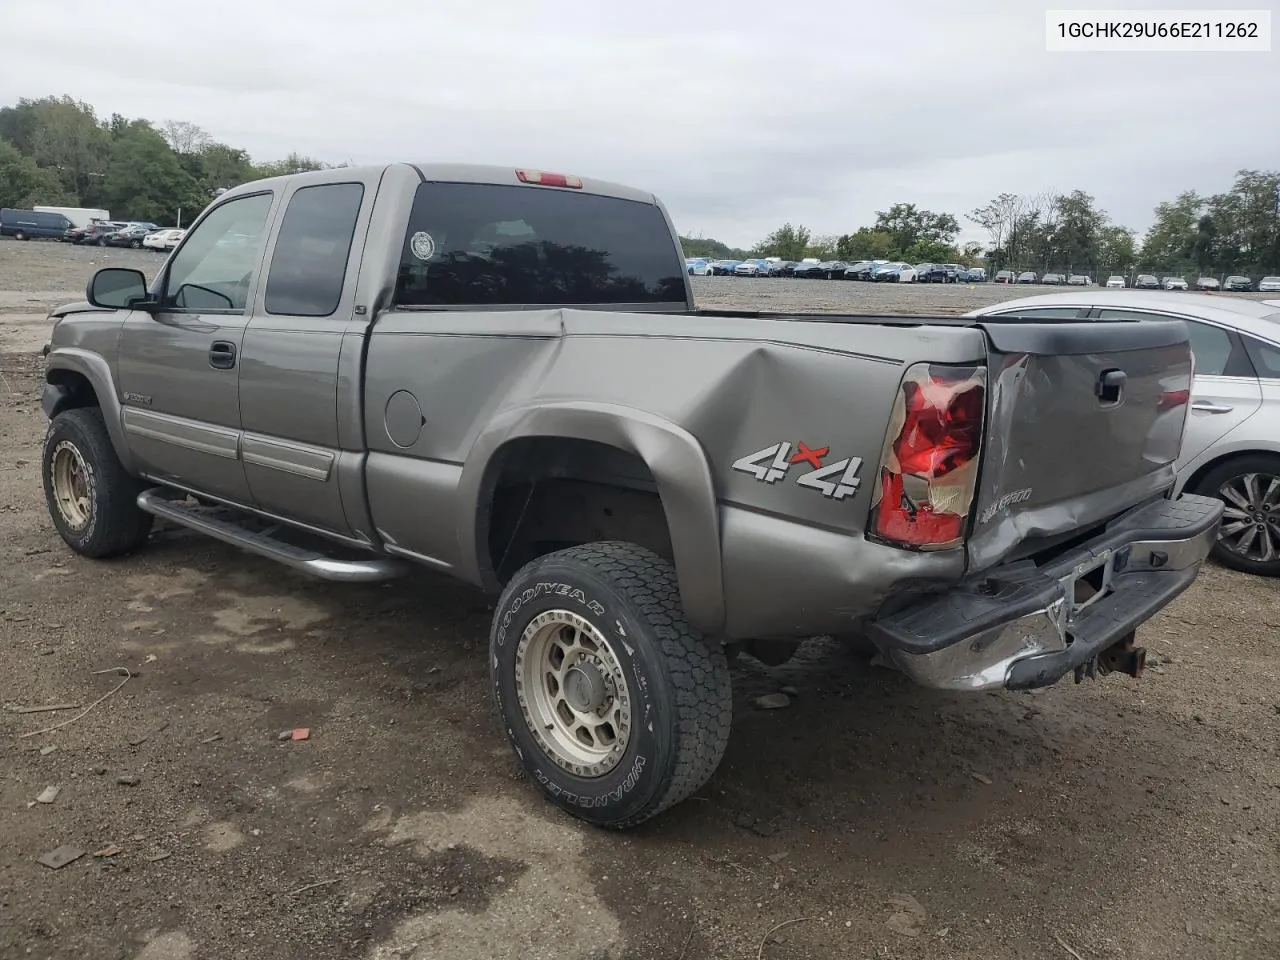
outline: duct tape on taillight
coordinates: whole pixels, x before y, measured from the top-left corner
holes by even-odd
[[[876,491],[867,528],[869,536],[890,545],[917,550],[944,550],[963,544],[977,483],[986,406],[986,371],[984,367],[917,363],[906,370],[894,403],[882,453]]]

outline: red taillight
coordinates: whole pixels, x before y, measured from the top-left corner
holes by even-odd
[[[881,460],[878,502],[872,507],[871,530],[877,538],[894,544],[922,549],[939,549],[953,546],[962,541],[975,490],[985,410],[985,369],[980,367],[956,367],[921,363],[908,368],[894,406]]]
[[[1190,390],[1186,389],[1178,390],[1167,390],[1162,393],[1158,406],[1159,411],[1166,411],[1188,404],[1190,397]]]
[[[521,182],[528,184],[579,189],[584,185],[579,177],[564,174],[518,169],[515,173]]]

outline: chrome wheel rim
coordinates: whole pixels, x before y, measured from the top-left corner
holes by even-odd
[[[92,514],[91,500],[92,486],[91,474],[80,452],[71,442],[64,440],[57,444],[52,454],[51,473],[55,504],[62,518],[68,527],[77,530],[83,529],[90,521]]]
[[[1226,505],[1217,537],[1225,548],[1243,559],[1256,562],[1268,562],[1280,559],[1280,477],[1264,473],[1247,473],[1231,478],[1220,487],[1219,495]]]
[[[614,650],[597,627],[571,611],[556,609],[540,613],[523,631],[516,652],[516,694],[525,722],[543,751],[560,767],[582,778],[597,778],[614,769],[626,751],[632,728],[631,703],[627,682]]]

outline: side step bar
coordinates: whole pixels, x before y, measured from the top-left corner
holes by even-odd
[[[139,494],[136,503],[143,511],[324,580],[347,582],[376,582],[397,578],[409,571],[409,564],[395,559],[373,556],[350,559],[337,558],[313,549],[288,542],[274,535],[278,527],[269,527],[261,531],[250,530],[244,523],[237,523],[231,510],[220,507],[204,507],[169,499],[161,489],[150,489]]]

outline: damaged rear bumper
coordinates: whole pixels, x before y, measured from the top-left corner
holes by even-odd
[[[1070,672],[1092,672],[1100,663],[1104,672],[1116,659],[1107,653],[1130,640],[1133,632],[1192,584],[1216,537],[1224,505],[1216,499],[1185,494],[1176,500],[1160,500],[1121,516],[1096,538],[1039,568],[1028,562],[985,572],[945,593],[874,622],[870,636],[892,663],[922,685],[957,690],[1026,689],[1051,685]],[[1141,653],[1127,658],[1133,672],[1141,668]]]

